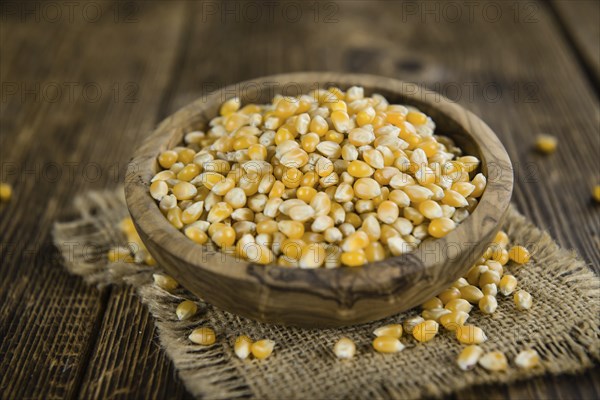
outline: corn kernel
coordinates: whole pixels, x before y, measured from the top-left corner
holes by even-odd
[[[532,295],[527,292],[523,290],[518,290],[514,295],[514,301],[517,308],[517,309],[522,310],[526,310],[531,308],[532,304]]]
[[[456,337],[458,341],[464,344],[480,344],[486,341],[487,337],[481,328],[477,327],[473,325],[464,325],[456,327]]]
[[[401,324],[393,324],[384,326],[378,328],[373,332],[375,336],[379,337],[382,336],[387,336],[396,338],[400,338],[401,337],[403,332],[403,328]]]
[[[469,370],[475,367],[484,352],[482,348],[477,345],[469,345],[462,350],[457,359],[457,363],[460,369],[465,370]]]
[[[356,350],[356,346],[354,342],[350,339],[346,337],[343,337],[338,340],[334,346],[333,351],[337,358],[344,359],[350,359],[354,357]]]
[[[522,246],[513,246],[509,251],[508,256],[509,254],[509,259],[517,263],[518,264],[526,264],[530,259],[530,254],[528,250],[524,247]]]
[[[185,300],[178,305],[176,310],[176,314],[179,320],[186,320],[192,318],[196,314],[198,309],[196,303],[189,300]]]
[[[490,371],[502,371],[508,369],[508,363],[506,357],[502,352],[498,351],[493,351],[483,355],[478,361],[481,366],[486,369]]]
[[[171,291],[177,288],[179,285],[177,281],[171,277],[167,275],[159,274],[153,274],[154,283],[159,287],[167,291]]]
[[[439,324],[435,321],[431,320],[426,320],[413,327],[412,333],[413,337],[418,341],[423,343],[431,340],[435,337],[438,332],[439,328]]]
[[[189,337],[189,338],[193,343],[206,346],[214,344],[216,341],[216,336],[215,332],[212,328],[206,327],[202,327],[193,330]]]
[[[378,352],[383,353],[396,353],[401,351],[406,347],[396,337],[388,336],[379,336],[374,339],[373,344],[374,349]]]
[[[536,138],[535,144],[538,151],[545,154],[550,154],[555,152],[557,147],[558,141],[556,137],[546,134],[539,134]]]
[[[260,360],[269,357],[272,353],[274,349],[275,343],[274,341],[268,339],[264,339],[253,343],[251,346],[251,352],[255,358]]]
[[[527,349],[522,351],[516,356],[514,361],[516,366],[522,369],[529,369],[534,368],[540,364],[540,357],[536,350],[531,349]]]
[[[249,337],[245,335],[240,335],[242,336],[237,337],[234,344],[234,352],[239,359],[245,359],[251,354],[251,350],[253,342]]]

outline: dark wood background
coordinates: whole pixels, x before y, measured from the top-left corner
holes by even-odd
[[[68,216],[73,197],[82,190],[114,187],[121,181],[132,150],[159,121],[182,105],[219,86],[274,73],[315,70],[373,73],[415,82],[441,92],[481,116],[498,133],[516,166],[515,202],[520,210],[541,227],[549,230],[562,246],[576,249],[595,270],[600,271],[600,207],[591,202],[591,187],[600,182],[600,118],[599,107],[600,47],[600,7],[598,1],[473,1],[465,5],[457,2],[351,1],[245,3],[234,1],[225,5],[215,1],[142,2],[2,2],[0,17],[0,73],[2,88],[0,127],[1,179],[14,185],[14,199],[0,208],[1,265],[0,278],[0,398],[189,398],[166,355],[159,348],[151,318],[128,287],[93,288],[65,272],[49,235],[53,221]],[[451,396],[457,398],[597,398],[600,394],[600,367],[583,374],[575,376],[544,377],[517,384],[473,387]],[[548,158],[531,151],[534,136],[543,131],[559,137],[559,151]]]

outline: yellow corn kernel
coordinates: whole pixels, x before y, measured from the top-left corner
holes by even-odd
[[[276,221],[272,220],[265,220],[256,224],[256,232],[259,234],[270,234],[274,233],[278,231],[278,224]]]
[[[270,356],[274,350],[275,342],[271,340],[267,339],[263,339],[255,342],[251,345],[251,352],[255,358],[261,360],[266,358]]]
[[[488,284],[492,284],[497,285],[500,283],[501,277],[499,273],[493,270],[489,270],[482,273],[479,278],[478,286],[481,288]]]
[[[348,252],[355,252],[362,249],[366,248],[369,243],[369,239],[367,234],[362,231],[357,231],[346,238],[342,244],[343,251]]]
[[[281,181],[277,180],[278,181],[275,181],[269,193],[269,198],[281,198],[285,190],[285,186]]]
[[[1,184],[0,182],[0,202],[8,202],[12,196],[12,187],[7,183],[2,182]]]
[[[598,203],[600,203],[600,185],[595,185],[592,191],[592,196],[594,200]]]
[[[455,299],[459,299],[461,296],[459,289],[454,287],[451,287],[439,293],[437,297],[441,300],[444,305],[448,304],[451,300]]]
[[[348,165],[347,172],[352,176],[356,178],[365,178],[370,176],[374,174],[374,169],[368,164],[363,161],[357,160],[351,161]]]
[[[413,316],[415,317],[410,317],[403,321],[403,331],[404,331],[409,334],[412,335],[415,326],[416,326],[425,321],[421,316]]]
[[[391,325],[386,325],[378,328],[373,332],[375,336],[379,337],[382,336],[387,336],[396,338],[400,338],[401,337],[403,332],[403,328],[401,324],[389,324]]]
[[[439,321],[442,325],[446,329],[450,331],[455,331],[458,327],[463,325],[469,317],[468,313],[461,311],[453,311],[455,312],[450,312],[439,317]]]
[[[199,228],[192,226],[185,228],[184,232],[187,237],[196,243],[200,244],[204,244],[208,241],[208,237],[204,231],[203,231]]]
[[[354,342],[350,339],[346,337],[343,337],[338,340],[334,346],[333,351],[337,358],[344,359],[350,359],[354,357],[356,350],[356,346]]]
[[[487,179],[483,174],[479,173],[473,178],[471,182],[475,187],[475,188],[471,194],[471,197],[475,198],[479,198],[483,193],[487,184]]]
[[[275,137],[275,144],[278,145],[289,140],[294,140],[294,135],[286,128],[282,127],[277,130]]]
[[[419,203],[429,199],[433,196],[433,192],[426,188],[418,185],[408,185],[401,188],[401,190],[405,192],[408,196],[411,202],[415,203]],[[396,175],[390,183],[390,186],[394,187],[394,180],[400,175]]]
[[[385,250],[382,244],[378,242],[370,242],[364,250],[364,252],[368,262],[375,262],[383,260],[385,257]]]
[[[425,124],[427,120],[427,116],[421,112],[411,111],[406,116],[406,120],[410,123],[414,125],[421,125]]]
[[[220,111],[220,115],[225,116],[227,116],[239,110],[241,105],[241,101],[238,97],[234,97],[224,102],[221,106]]]
[[[518,310],[527,310],[531,308],[532,304],[532,295],[527,292],[523,290],[518,290],[514,295],[514,302]]]
[[[224,248],[232,246],[235,242],[236,236],[235,230],[231,227],[223,224],[218,228],[217,228],[211,236],[212,241],[220,248]]]
[[[509,259],[517,263],[518,264],[526,264],[530,259],[530,254],[528,250],[524,247],[522,246],[513,246],[509,251],[508,256],[509,254]]]
[[[493,243],[502,247],[502,248],[506,248],[508,245],[510,240],[507,234],[503,231],[499,231],[494,238]]]
[[[418,209],[421,214],[427,218],[431,220],[437,219],[443,217],[443,212],[441,206],[436,202],[432,200],[426,200],[418,204]]]
[[[442,203],[449,206],[458,208],[461,207],[467,207],[468,203],[465,197],[461,194],[456,191],[447,188],[444,192],[444,196],[442,199]]]
[[[178,153],[172,150],[168,150],[163,152],[158,156],[158,162],[163,169],[167,169],[171,168],[171,166],[177,162],[179,156]]]
[[[479,365],[486,369],[490,371],[505,371],[508,367],[508,363],[506,357],[502,352],[498,351],[493,351],[485,354],[479,359]]]
[[[316,133],[312,132],[302,136],[301,141],[301,145],[304,151],[309,152],[307,153],[312,153],[316,151],[316,147],[319,143],[320,142],[320,138]]]
[[[509,259],[509,252],[504,249],[495,249],[492,254],[493,261],[494,260],[498,262],[502,265],[506,265]]]
[[[329,130],[329,126],[324,118],[320,116],[316,116],[316,117],[312,119],[309,125],[309,128],[311,132],[315,132],[319,137],[323,137]]]
[[[175,228],[180,229],[183,227],[182,216],[182,210],[178,207],[174,207],[167,212],[167,219]]]
[[[464,344],[480,344],[486,341],[487,337],[481,328],[477,327],[473,325],[464,325],[456,327],[456,337],[458,341]]]
[[[287,118],[293,115],[297,110],[299,106],[299,100],[293,97],[283,97],[277,102],[274,113],[277,116],[281,118]]]
[[[218,183],[225,179],[225,177],[219,173],[210,171],[204,171],[206,172],[201,173],[198,178],[201,183],[207,188],[210,190]],[[173,190],[173,191],[175,195],[175,186]]]
[[[515,358],[514,361],[516,366],[522,369],[529,369],[534,368],[540,364],[540,357],[536,350],[530,349],[521,351]]]
[[[366,255],[361,251],[351,251],[349,252],[343,252],[341,255],[341,262],[345,265],[351,267],[355,267],[364,265],[367,261]]]
[[[323,246],[319,243],[310,243],[303,248],[299,261],[300,268],[316,268],[320,267],[324,264],[326,256],[326,252]]]
[[[483,294],[479,288],[473,285],[469,285],[459,288],[459,289],[461,293],[461,297],[465,300],[473,304],[477,304],[481,299],[483,296]]]
[[[288,220],[278,221],[278,227],[279,231],[291,239],[300,239],[303,235],[305,231],[304,226],[301,222]]]
[[[286,168],[282,176],[281,181],[286,188],[295,188],[299,187],[300,183],[301,183],[302,173],[299,169],[295,168]]]
[[[432,220],[429,224],[428,229],[428,233],[432,236],[436,238],[441,238],[445,236],[449,233],[456,228],[456,223],[452,220],[448,218],[443,217],[441,218],[437,218]]]
[[[244,247],[243,252],[246,259],[250,261],[255,263],[264,265],[272,263],[274,261],[275,257],[271,250],[266,245],[259,243],[250,243]]]
[[[380,203],[377,209],[377,218],[382,222],[386,224],[393,224],[399,216],[400,211],[398,206],[393,202],[389,200],[385,200]]]
[[[177,281],[171,277],[167,275],[159,274],[153,274],[153,278],[155,285],[167,291],[171,291],[177,288],[179,285]]]
[[[255,143],[256,144],[251,144],[248,148],[248,155],[251,160],[263,161],[266,160],[267,154],[267,149],[264,145]]]
[[[209,212],[207,217],[207,221],[211,223],[221,222],[227,218],[229,218],[233,211],[232,206],[225,202],[218,202],[211,208]]]
[[[373,341],[373,347],[377,352],[382,353],[396,353],[401,351],[406,347],[396,337],[388,336],[377,336]]]
[[[492,284],[487,284],[481,287],[482,291],[484,295],[496,296],[498,292],[498,288],[496,284],[490,283]]]
[[[546,134],[539,134],[536,138],[535,143],[537,150],[542,153],[546,154],[550,154],[555,152],[557,147],[558,141],[556,137]]]
[[[202,327],[193,330],[189,336],[189,340],[196,344],[202,345],[206,346],[214,344],[216,341],[216,336],[215,332],[212,328],[206,327]]]
[[[350,119],[347,112],[337,110],[339,111],[333,111],[330,116],[332,122],[335,128],[338,132],[345,133],[350,130],[351,124]]]
[[[518,282],[516,277],[512,275],[504,275],[501,279],[499,285],[498,283],[498,288],[500,292],[501,293],[506,296],[507,296],[513,293],[516,288]]]
[[[490,295],[484,295],[481,299],[478,304],[481,311],[486,314],[493,314],[496,310],[498,305],[497,301],[495,297]]]
[[[196,303],[193,302],[189,300],[185,300],[178,305],[176,310],[176,314],[179,320],[186,320],[192,317],[196,314],[198,309]]]
[[[425,310],[428,310],[436,308],[443,308],[443,303],[441,299],[437,297],[433,297],[427,301],[422,304],[421,303],[421,308]]]
[[[355,181],[353,186],[354,192],[357,197],[361,199],[373,199],[381,194],[381,188],[379,184],[375,180],[371,178],[360,178]]]
[[[444,315],[451,313],[451,311],[444,308],[433,308],[431,309],[427,309],[422,311],[421,316],[426,320],[432,320],[436,322],[439,322],[441,317]]]
[[[251,353],[251,349],[253,342],[249,337],[245,335],[240,335],[242,336],[237,337],[234,344],[234,352],[238,358],[242,359],[246,359]]]
[[[461,298],[459,299],[453,299],[446,303],[445,308],[451,311],[462,311],[468,313],[472,310],[473,306],[466,300]],[[465,286],[461,286],[461,287],[465,287],[466,285]]]
[[[432,340],[437,334],[439,329],[439,325],[436,321],[432,320],[426,320],[413,327],[412,333],[413,337],[418,341],[423,343]]]
[[[469,345],[462,350],[457,359],[457,363],[460,369],[465,370],[469,370],[475,367],[484,352],[480,346],[476,345]]]

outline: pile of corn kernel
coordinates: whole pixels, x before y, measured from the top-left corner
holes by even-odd
[[[508,234],[500,230],[482,256],[466,274],[436,296],[421,305],[422,311],[420,316],[409,317],[400,323],[382,326],[374,330],[373,349],[380,353],[398,353],[407,347],[401,341],[404,332],[420,343],[430,342],[438,335],[440,324],[447,331],[454,335],[459,343],[466,345],[457,357],[456,363],[462,370],[469,370],[478,364],[490,371],[502,371],[508,369],[508,361],[505,355],[499,351],[485,352],[479,345],[487,341],[487,336],[483,330],[475,325],[466,323],[476,305],[482,315],[492,315],[498,307],[497,295],[512,296],[515,308],[521,312],[532,308],[533,298],[526,290],[517,290],[518,279],[507,270],[507,263],[523,265],[529,262],[531,255],[525,247],[518,245],[510,246]],[[147,257],[147,251],[143,248],[131,220],[127,218],[121,222],[120,227],[123,233],[133,245],[129,247],[116,247],[109,252],[109,261],[114,262],[118,261],[154,264],[154,260]],[[241,360],[252,356],[256,359],[265,359],[273,353],[276,343],[268,338],[255,341],[245,335],[239,335],[233,345],[233,351]],[[193,330],[188,337],[191,342],[200,345],[208,346],[216,343],[217,335],[213,328],[205,325]],[[525,369],[533,368],[539,365],[541,361],[537,352],[532,349],[524,349],[514,358],[514,363],[518,368]],[[342,337],[335,344],[332,350],[336,357],[342,359],[352,359],[356,353],[356,345],[349,337]],[[176,308],[174,313],[180,321],[189,320],[198,314],[198,305],[190,300],[183,300]],[[170,276],[162,274],[153,274],[154,284],[171,293],[179,287],[178,282]]]
[[[150,193],[170,223],[196,243],[203,244],[210,240],[222,250],[260,264],[276,263],[282,266],[308,268],[348,266],[354,267],[411,251],[428,237],[441,238],[450,232],[473,211],[486,186],[486,177],[477,171],[480,162],[475,156],[465,155],[448,137],[434,135],[435,124],[429,117],[413,107],[391,104],[381,95],[366,97],[362,87],[351,87],[345,93],[337,88],[319,89],[297,97],[276,96],[270,105],[249,104],[242,107],[238,97],[222,103],[219,116],[211,120],[207,132],[196,131],[188,133],[184,139],[186,145],[162,152],[157,158],[162,170],[152,178]]]

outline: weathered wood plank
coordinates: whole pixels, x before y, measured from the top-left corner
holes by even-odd
[[[100,14],[83,15],[76,7],[71,19],[66,3],[52,3],[63,14],[58,20],[39,2],[12,3],[3,9],[0,37],[2,52],[0,63],[3,99],[0,114],[2,178],[14,185],[14,199],[0,209],[0,230],[2,234],[2,258],[0,292],[0,398],[63,398],[76,396],[97,336],[109,293],[85,285],[82,280],[65,273],[48,236],[52,223],[70,207],[72,197],[80,190],[118,185],[129,156],[129,148],[140,132],[150,129],[172,66],[179,37],[177,27],[184,14],[181,5],[163,9],[152,6],[133,14],[119,3],[93,2]],[[167,32],[158,31],[155,27],[162,21],[174,27]],[[128,45],[118,45],[125,37],[131,38]]]
[[[558,23],[570,42],[575,47],[574,50],[581,58],[584,64],[584,68],[594,82],[597,90],[600,90],[600,43],[598,38],[600,37],[600,3],[593,0],[553,0],[551,4],[555,12],[558,19]]]

